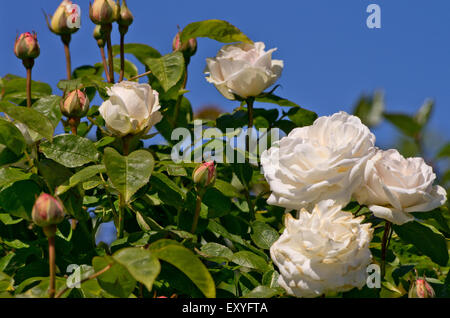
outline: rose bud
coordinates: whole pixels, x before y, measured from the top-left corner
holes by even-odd
[[[215,181],[216,177],[216,170],[215,165],[213,161],[209,162],[207,162],[200,165],[195,169],[192,176],[193,180],[194,183],[204,188],[213,185]]]
[[[90,17],[93,23],[102,25],[106,24],[110,24],[118,20],[120,7],[115,1],[111,0],[94,0],[94,4],[90,4]]]
[[[93,36],[97,41],[98,46],[102,48],[105,46],[105,35],[101,26],[102,25],[96,25],[96,27],[94,29]]]
[[[20,35],[16,40],[14,48],[14,52],[16,56],[20,59],[25,60],[30,59],[34,59],[38,57],[40,53],[40,48],[37,40],[37,36],[35,32],[31,33],[27,32]]]
[[[408,298],[433,298],[435,297],[435,293],[433,289],[426,280],[425,276],[422,278],[416,278],[411,287],[408,294]]]
[[[127,5],[125,0],[123,0],[120,9],[119,20],[118,18],[119,29],[120,33],[127,33],[128,29],[128,27],[132,24],[134,19],[133,15],[129,9]]]
[[[179,31],[176,35],[173,40],[172,47],[174,52],[176,51],[180,51],[188,57],[194,56],[197,50],[197,40],[194,38],[189,39],[186,43],[181,43],[181,31]]]
[[[56,10],[53,16],[51,16],[51,22],[49,23],[47,18],[47,23],[50,30],[54,33],[58,35],[68,35],[77,32],[79,28],[81,18],[77,9],[70,0],[63,0],[62,2]]]
[[[39,226],[44,228],[61,223],[64,219],[65,214],[62,203],[57,199],[46,193],[42,193],[36,200],[32,210],[32,219],[35,224]]]
[[[60,104],[60,109],[62,113],[69,118],[80,118],[85,116],[88,111],[90,102],[89,99],[83,91],[78,89],[73,91],[64,96],[64,97]]]

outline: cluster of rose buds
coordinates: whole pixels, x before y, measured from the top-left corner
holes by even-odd
[[[425,276],[424,274],[423,278],[418,278],[417,271],[416,272],[416,278],[412,284],[408,294],[408,298],[434,298],[435,294],[434,290],[431,286],[427,281]]]
[[[214,185],[216,177],[216,169],[215,165],[213,161],[209,162],[206,162],[202,164],[199,165],[194,171],[192,177],[193,181],[198,187],[202,188],[206,188]]]
[[[63,206],[61,202],[57,199],[46,193],[42,193],[36,200],[32,210],[32,219],[34,223],[38,226],[43,228],[44,232],[47,237],[54,237],[56,230],[56,225],[60,223],[64,220],[65,215]]]
[[[93,4],[90,4],[90,10],[89,12],[91,21],[95,24],[100,25],[105,25],[110,24],[118,20],[120,15],[120,7],[119,3],[112,0],[95,0]]]

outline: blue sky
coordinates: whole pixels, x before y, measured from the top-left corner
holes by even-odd
[[[227,20],[238,27],[253,40],[265,42],[268,48],[277,47],[274,58],[285,60],[285,68],[276,93],[322,115],[328,115],[340,110],[351,111],[355,102],[362,93],[370,93],[377,89],[384,89],[388,110],[414,113],[426,98],[436,99],[436,109],[432,119],[433,130],[439,131],[440,142],[450,139],[450,132],[447,121],[450,117],[450,2],[443,0],[426,1],[410,0],[380,0],[376,1],[354,0],[339,1],[331,0],[284,0],[274,1],[260,0],[244,1],[240,0],[214,1],[201,0],[191,1],[158,1],[128,0],[128,4],[135,16],[135,21],[126,37],[127,42],[140,42],[153,46],[163,54],[171,52],[171,42],[179,24],[181,28],[191,22],[212,18]],[[0,8],[0,61],[0,76],[10,73],[24,76],[24,69],[13,53],[12,49],[16,33],[36,30],[41,47],[41,55],[36,61],[34,79],[50,83],[57,94],[56,82],[65,77],[65,64],[62,44],[59,38],[48,31],[41,9],[52,15],[60,0],[37,1],[33,0],[16,1],[1,1]],[[191,92],[187,95],[195,109],[210,103],[218,105],[228,112],[236,107],[236,103],[225,100],[204,78],[205,58],[214,56],[223,44],[207,39],[199,39],[199,51],[191,62],[188,88]],[[82,29],[73,36],[71,47],[74,67],[99,62],[99,49],[91,35],[94,26],[88,18],[88,0],[78,0],[82,10]],[[368,29],[366,25],[366,8],[372,2],[381,6],[382,29]],[[388,145],[394,143],[396,131],[386,123],[374,130],[380,145]],[[112,42],[118,44],[118,35],[116,31]]]

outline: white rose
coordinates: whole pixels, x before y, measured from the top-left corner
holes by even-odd
[[[375,137],[366,126],[361,123],[360,119],[344,112],[340,112],[329,117],[319,117],[312,126],[297,128],[291,131],[289,135],[277,142],[268,150],[262,153],[261,162],[265,176],[272,192],[267,203],[295,210],[302,208],[311,208],[317,203],[323,200],[332,199],[338,204],[345,205],[351,200],[352,193],[362,183],[365,164],[375,151],[374,143]]]
[[[261,42],[257,42],[253,44],[244,43],[225,45],[219,52],[215,58],[208,58],[205,73],[211,75],[206,79],[211,83],[213,83],[222,95],[231,100],[235,99],[234,94],[244,99],[257,96],[267,88],[274,84],[281,75],[283,68],[283,61],[279,60],[272,60],[272,54],[276,49],[265,51],[265,44]]]
[[[445,189],[439,186],[433,186],[436,176],[433,172],[432,167],[428,166],[422,158],[405,158],[396,150],[393,149],[386,151],[379,150],[374,157],[369,160],[366,166],[364,178],[364,185],[356,191],[355,196],[359,203],[367,205],[374,215],[387,220],[395,224],[400,225],[413,220],[413,216],[408,213],[413,212],[423,212],[432,210],[444,204],[446,200],[446,193]]]
[[[364,217],[354,218],[351,213],[341,211],[341,206],[336,206],[332,200],[321,201],[310,214],[304,208],[299,215],[299,219],[293,218],[290,214],[286,215],[285,224],[286,228],[280,237],[272,246],[270,250],[271,257],[281,273],[278,279],[279,285],[285,289],[288,294],[298,297],[316,297],[329,292],[341,292],[350,290],[355,287],[362,288],[366,281],[366,270],[371,261],[372,256],[368,246],[374,233],[369,224],[360,224]]]
[[[149,129],[161,120],[162,116],[158,109],[160,109],[158,92],[152,89],[150,85],[146,84],[141,84],[134,82],[124,81],[117,84],[107,90],[110,99],[104,102],[98,110],[106,122],[106,126],[110,131],[119,136],[125,136],[129,134],[136,134]]]

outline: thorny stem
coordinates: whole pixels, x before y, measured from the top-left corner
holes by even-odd
[[[112,266],[112,264],[109,264],[104,268],[96,273],[93,274],[85,279],[82,280],[78,283],[81,284],[87,281],[92,280],[96,278],[104,273],[109,270]],[[58,293],[55,297],[56,298],[60,298],[66,291],[70,289],[70,287],[65,287],[64,289],[59,292]]]
[[[32,66],[26,68],[27,72],[26,86],[27,100],[27,107],[30,108],[31,108],[32,103],[31,100],[31,94],[32,70]]]
[[[106,59],[104,47],[100,47],[100,49],[103,65],[107,82],[110,82],[110,76],[108,68],[107,60]]]

